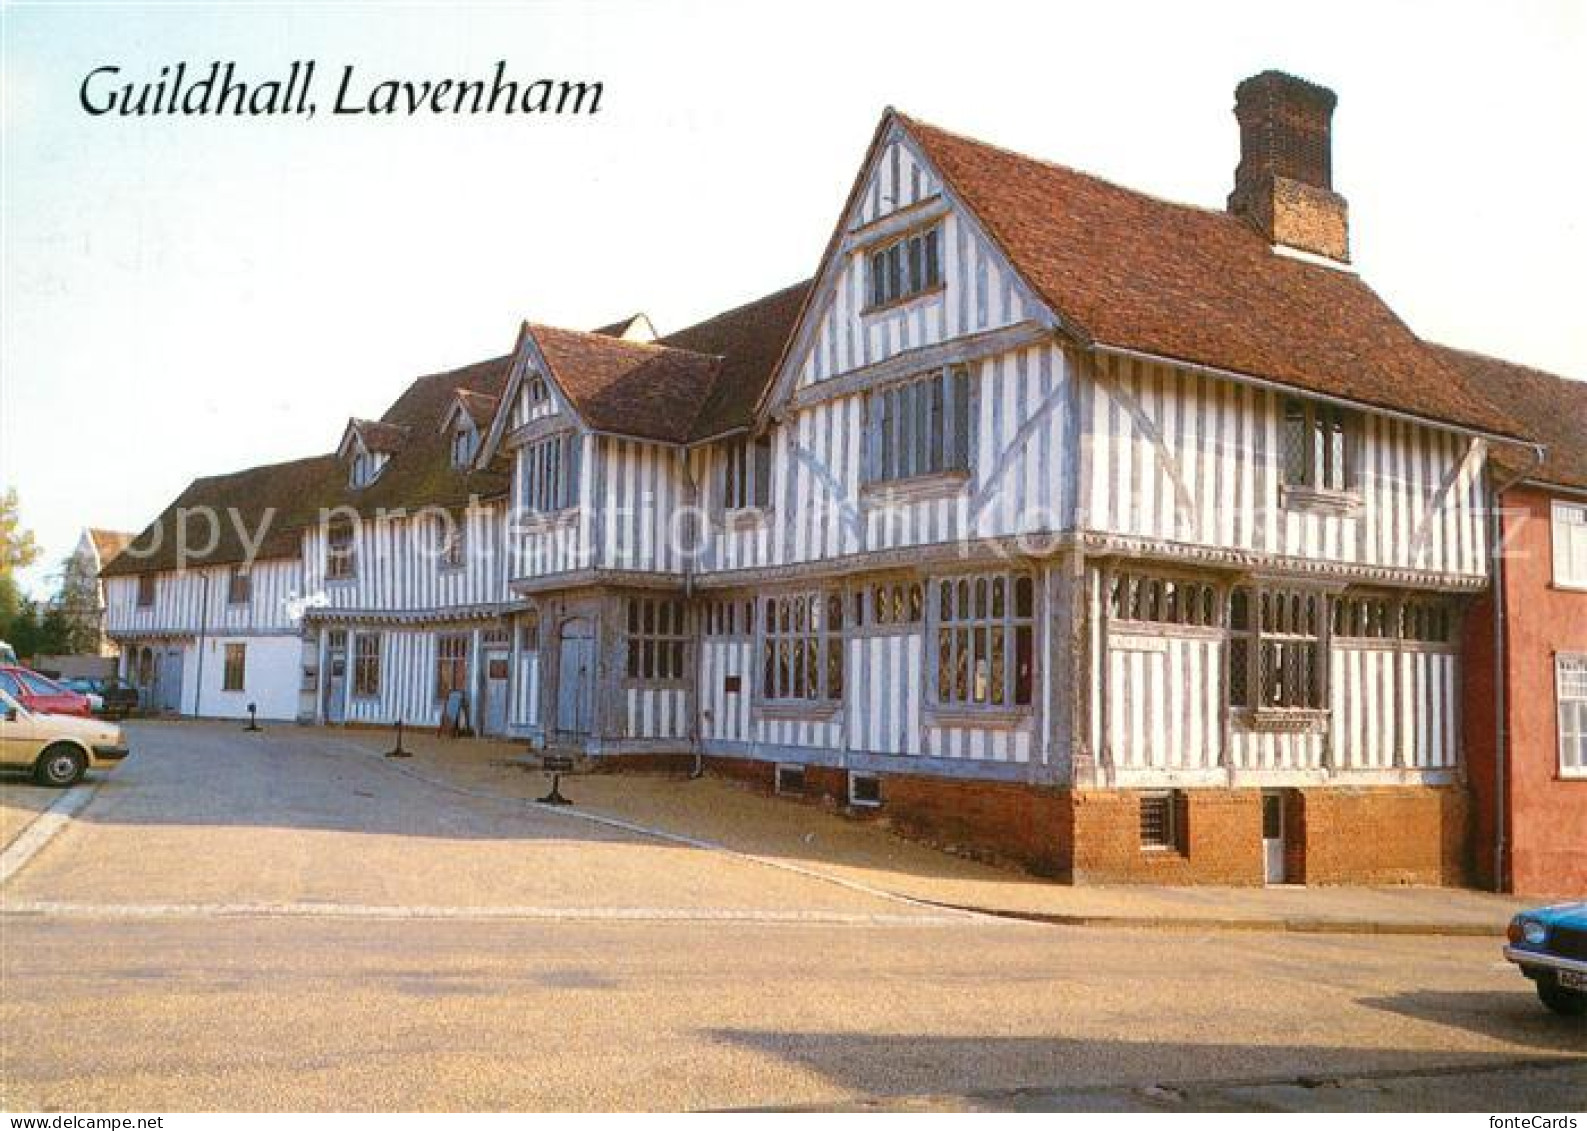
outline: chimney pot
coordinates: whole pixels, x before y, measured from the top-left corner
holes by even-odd
[[[1331,189],[1331,118],[1337,99],[1330,89],[1272,69],[1242,81],[1236,89],[1235,115],[1241,131],[1241,155],[1227,209],[1251,225],[1272,243],[1349,263],[1347,202]]]

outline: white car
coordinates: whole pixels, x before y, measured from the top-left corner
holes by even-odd
[[[41,785],[65,788],[78,782],[90,768],[103,770],[115,767],[128,755],[129,749],[121,726],[101,720],[74,716],[33,713],[0,688],[0,768],[30,772]]]

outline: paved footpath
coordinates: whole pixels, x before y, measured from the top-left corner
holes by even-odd
[[[1186,1107],[1325,1108],[1359,1080],[1394,1081],[1414,1107],[1471,1106],[1472,1091],[1419,1083],[1486,1073],[1482,1104],[1506,1112],[1570,1099],[1587,1065],[1587,1027],[1546,1014],[1488,939],[1047,926],[946,910],[865,883],[892,852],[903,870],[928,868],[924,849],[816,811],[786,806],[865,839],[871,864],[823,874],[809,849],[776,854],[712,847],[697,827],[660,837],[633,826],[667,824],[665,806],[583,815],[544,810],[422,757],[395,764],[347,735],[279,726],[256,736],[222,725],[135,724],[135,753],[0,889],[0,1105],[12,1110],[709,1108],[786,1106],[1063,1107],[1175,1102]],[[539,776],[488,763],[479,769],[538,792]],[[580,779],[570,791],[593,799],[597,783]]]

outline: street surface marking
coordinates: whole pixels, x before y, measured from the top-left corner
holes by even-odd
[[[86,783],[66,789],[55,802],[36,817],[0,856],[0,887],[5,884],[57,835],[63,830],[75,815],[83,810],[98,790],[100,782]]]
[[[34,900],[7,902],[2,911],[7,916],[31,916],[128,919],[305,918],[397,920],[493,920],[695,922],[742,922],[762,924],[944,925],[987,925],[1001,921],[954,915],[920,915],[715,908],[578,907],[381,905],[305,902],[170,903],[110,904]]]

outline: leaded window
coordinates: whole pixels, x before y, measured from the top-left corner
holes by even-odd
[[[906,479],[917,476],[969,471],[970,463],[971,408],[969,370],[961,365],[951,367],[874,391],[867,401],[867,479],[872,482]]]
[[[149,607],[154,605],[156,596],[156,585],[157,579],[155,575],[146,573],[137,576],[137,590],[136,603],[138,607]]]
[[[1325,673],[1323,639],[1323,595],[1305,591],[1237,588],[1231,595],[1229,619],[1230,647],[1229,697],[1231,706],[1265,710],[1322,709],[1325,704]]]
[[[479,439],[477,430],[469,424],[461,423],[453,430],[451,441],[451,464],[454,469],[467,469],[477,452]]]
[[[914,233],[867,254],[870,308],[883,307],[936,288],[942,284],[941,242],[940,227],[934,226]]]
[[[1034,645],[1033,581],[1029,575],[996,573],[943,579],[935,582],[936,608],[936,699],[941,706],[980,708],[1012,708],[1029,706],[1032,702]]]
[[[760,603],[762,643],[762,697],[768,701],[841,701],[844,687],[843,648],[843,600],[839,593],[812,592],[763,598]]]
[[[680,681],[686,678],[687,630],[685,604],[680,600],[636,597],[627,599],[626,675],[631,680],[656,681]]]
[[[354,635],[353,696],[360,698],[374,698],[379,696],[381,679],[381,638],[379,634],[369,633],[359,633]]]
[[[1109,589],[1109,611],[1112,617],[1120,621],[1211,627],[1217,624],[1218,591],[1212,583],[1182,580],[1122,571],[1112,576]]]
[[[865,592],[856,593],[855,612],[855,627],[868,623],[882,627],[918,624],[924,619],[924,588],[920,582],[897,582],[881,583],[869,587],[869,621],[865,617]]]
[[[1354,489],[1354,435],[1357,425],[1357,415],[1338,405],[1289,396],[1283,405],[1282,452],[1285,484],[1291,486],[1343,492]]]

